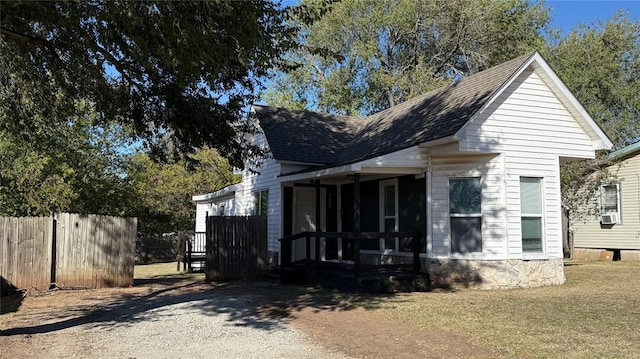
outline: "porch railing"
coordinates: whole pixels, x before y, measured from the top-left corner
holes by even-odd
[[[205,252],[206,232],[195,232],[194,238],[190,238],[187,236],[180,236],[178,243],[178,252],[176,256],[177,262],[177,271],[180,271],[180,263],[183,262],[183,271],[192,272],[193,268],[192,263],[198,261],[204,261],[205,257]]]
[[[284,278],[286,268],[292,266],[292,250],[296,241],[305,240],[305,258],[301,260],[305,263],[307,270],[310,270],[312,265],[318,266],[322,263],[320,249],[320,239],[331,240],[337,240],[339,239],[351,241],[353,245],[353,268],[356,279],[361,271],[361,255],[360,250],[362,242],[367,241],[379,241],[380,239],[411,238],[411,245],[413,257],[413,271],[418,274],[421,268],[420,259],[420,246],[421,232],[361,232],[357,233],[349,232],[302,232],[294,235],[279,239],[281,250],[281,273]],[[315,238],[315,255],[312,259],[311,250],[311,238]]]

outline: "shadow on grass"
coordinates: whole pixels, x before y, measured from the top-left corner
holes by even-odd
[[[583,264],[581,263],[580,263],[573,261],[564,261],[564,267],[579,266]]]
[[[131,295],[104,304],[80,306],[53,312],[47,317],[44,324],[29,326],[9,328],[1,332],[2,336],[48,333],[81,326],[87,329],[94,328],[108,331],[121,326],[130,326],[142,322],[165,320],[186,313],[197,313],[207,316],[226,316],[228,325],[268,330],[283,328],[286,322],[294,317],[296,312],[309,308],[314,311],[329,311],[352,310],[359,307],[373,309],[390,295],[368,295],[341,293],[319,288],[302,287],[265,282],[234,282],[222,284],[208,284],[201,281],[192,281],[181,284],[172,285],[141,296]],[[170,284],[186,281],[180,277],[170,278],[160,276],[159,281]]]

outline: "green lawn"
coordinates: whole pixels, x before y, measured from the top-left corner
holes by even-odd
[[[494,291],[466,290],[454,292],[417,293],[396,296],[382,303],[379,310],[384,316],[403,319],[423,327],[443,329],[465,335],[475,343],[508,358],[532,357],[537,358],[640,358],[640,262],[571,262],[565,268],[567,282],[564,286]]]

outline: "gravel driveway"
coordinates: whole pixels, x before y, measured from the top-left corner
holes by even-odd
[[[347,358],[340,353],[331,352],[313,343],[284,319],[262,313],[254,305],[249,294],[223,290],[170,291],[159,291],[143,296],[138,296],[101,305],[78,305],[73,309],[60,312],[44,309],[31,317],[28,322],[21,322],[17,316],[14,323],[5,328],[0,338],[3,349],[0,355],[21,354],[25,357],[41,357],[43,353],[49,358],[224,358]]]

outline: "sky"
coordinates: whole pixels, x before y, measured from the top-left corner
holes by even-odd
[[[590,24],[600,20],[604,21],[616,13],[618,9],[622,8],[627,11],[630,19],[634,21],[640,21],[640,0],[628,0],[624,1],[614,0],[547,0],[546,3],[551,10],[550,14],[552,27],[558,27],[562,29],[564,35],[568,34],[569,30],[582,23]]]

